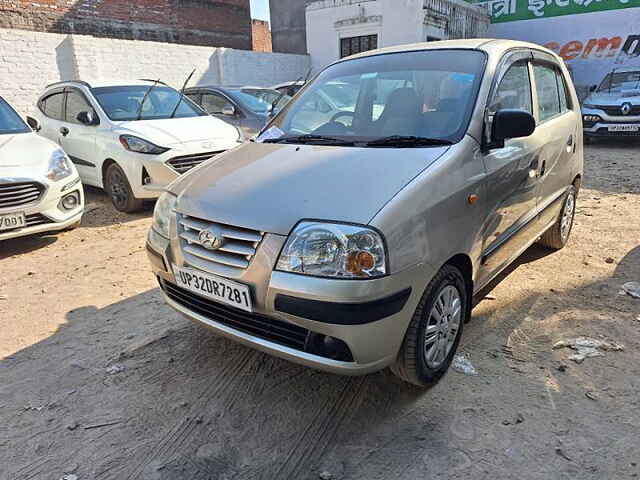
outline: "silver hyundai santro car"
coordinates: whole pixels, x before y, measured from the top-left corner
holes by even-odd
[[[256,139],[205,163],[172,184],[157,203],[146,248],[167,303],[181,313],[223,335],[285,359],[338,374],[364,374],[389,366],[404,380],[423,386],[437,381],[449,367],[472,307],[472,297],[537,239],[550,248],[561,249],[568,241],[583,169],[582,124],[579,103],[567,70],[557,55],[536,45],[511,41],[474,39],[402,46],[373,51],[343,59],[324,69],[270,122]],[[341,100],[338,112],[327,108],[316,93],[329,83],[347,85],[354,94],[351,104]]]

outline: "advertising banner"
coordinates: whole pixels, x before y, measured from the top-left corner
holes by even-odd
[[[580,97],[584,98],[587,94],[590,86],[600,84],[606,74],[615,69],[634,67],[640,68],[640,0],[543,0],[507,0],[503,1],[514,13],[505,13],[497,6],[501,1],[491,1],[492,23],[489,29],[489,37],[504,38],[527,41],[542,45],[552,50],[564,59],[571,72]],[[532,7],[539,2],[544,4],[540,17]]]

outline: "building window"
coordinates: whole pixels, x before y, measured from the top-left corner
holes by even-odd
[[[360,36],[341,39],[341,58],[370,50],[378,49],[378,39],[377,35],[367,35],[365,36]]]

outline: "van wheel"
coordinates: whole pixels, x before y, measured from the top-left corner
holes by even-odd
[[[112,163],[107,169],[105,176],[105,190],[108,193],[115,208],[119,211],[127,213],[133,213],[141,210],[143,206],[143,200],[135,198],[125,173],[119,165]]]
[[[447,371],[457,350],[464,324],[470,316],[467,287],[464,277],[458,268],[446,264],[429,283],[416,309],[406,334],[396,362],[392,365],[391,370],[404,381],[423,387],[435,384]]]
[[[576,201],[576,188],[571,185],[567,193],[557,221],[541,236],[539,243],[546,247],[558,250],[563,248],[568,242],[574,220]]]

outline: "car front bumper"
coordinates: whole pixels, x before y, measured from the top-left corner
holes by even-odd
[[[588,137],[636,137],[640,136],[640,116],[612,116],[601,110],[595,109],[586,109],[582,111],[583,118],[586,115],[597,116],[601,119],[594,123],[584,124],[583,129],[584,135]]]
[[[172,242],[151,230],[148,238],[147,249],[153,272],[159,279],[166,302],[184,316],[210,328],[219,334],[275,356],[317,369],[343,375],[359,375],[381,370],[395,361],[413,314],[422,294],[425,279],[434,274],[429,267],[420,266],[378,279],[368,280],[342,280],[318,278],[277,271],[273,271],[273,252],[278,252],[286,240],[283,236],[266,234],[244,278],[236,279],[250,287],[255,315],[309,332],[304,348],[295,348],[261,335],[257,335],[217,317],[194,309],[170,293],[176,284],[172,265],[177,263],[172,250]],[[338,340],[347,346],[350,354],[348,361],[338,360],[310,348],[310,339],[324,337]],[[246,314],[229,306],[235,322],[242,322]],[[193,298],[198,303],[203,298]]]
[[[30,226],[17,229],[0,231],[0,240],[5,240],[33,234],[58,231],[63,230],[81,221],[84,209],[84,197],[83,188],[77,173],[75,178],[67,178],[55,183],[46,184],[46,190],[40,200],[32,204],[6,209],[0,209],[0,215],[11,213],[24,213]],[[80,201],[77,207],[69,211],[63,211],[59,206],[61,199],[65,196],[75,192],[79,195]],[[33,180],[45,184],[41,179]]]

